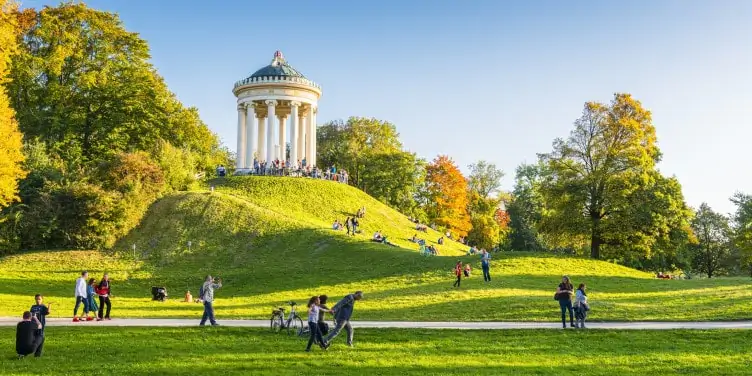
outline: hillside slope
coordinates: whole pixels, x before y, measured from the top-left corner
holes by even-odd
[[[494,254],[491,283],[484,283],[477,270],[481,268],[477,256],[423,257],[405,239],[414,233],[408,220],[359,191],[340,184],[302,179],[234,178],[216,185],[216,191],[177,193],[155,202],[138,227],[119,242],[114,253],[75,251],[36,252],[0,258],[0,297],[5,303],[0,309],[0,316],[17,315],[31,304],[34,293],[44,293],[54,304],[53,316],[71,316],[73,283],[80,269],[88,269],[96,277],[108,270],[114,281],[114,315],[137,317],[200,317],[201,305],[179,302],[187,289],[195,294],[206,273],[223,277],[226,285],[217,293],[217,313],[219,317],[266,318],[272,308],[292,299],[302,304],[313,294],[328,294],[335,299],[355,290],[365,290],[366,299],[358,303],[356,319],[421,320],[515,320],[556,321],[558,308],[552,296],[562,274],[569,274],[575,283],[588,283],[594,320],[690,320],[746,318],[752,305],[752,285],[748,279],[672,281],[655,280],[648,274],[607,262],[529,254]],[[341,218],[365,204],[364,236],[349,237],[329,229],[334,216]],[[471,263],[477,271],[457,289],[452,288],[451,268],[458,259]],[[167,286],[172,299],[164,304],[149,301],[150,286]],[[405,249],[369,242],[371,231],[382,230]],[[463,246],[453,243],[442,246],[442,254],[463,253]],[[132,244],[137,245],[134,260]]]

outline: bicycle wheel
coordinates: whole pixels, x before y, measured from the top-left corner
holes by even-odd
[[[297,316],[296,316],[290,321],[288,328],[287,326],[288,335],[294,334],[299,336],[303,329],[303,322],[301,318]]]
[[[271,329],[273,332],[277,332],[281,331],[282,325],[282,318],[278,315],[273,315],[270,321],[270,325]]]

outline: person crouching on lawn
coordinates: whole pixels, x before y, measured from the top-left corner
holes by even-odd
[[[329,346],[323,339],[318,323],[321,311],[328,312],[332,312],[324,309],[320,305],[320,299],[317,295],[310,298],[308,305],[308,324],[310,333],[310,337],[305,351],[310,353],[313,342],[317,342],[322,349],[326,350]]]
[[[17,324],[16,335],[16,352],[19,359],[31,354],[35,354],[35,357],[41,357],[41,348],[43,344],[44,338],[41,334],[39,334],[42,329],[42,325],[36,316],[32,316],[31,312],[27,311],[23,313],[23,320]]]

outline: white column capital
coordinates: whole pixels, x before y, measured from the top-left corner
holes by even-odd
[[[238,112],[246,111],[245,110],[245,104],[243,103],[241,103],[237,105],[237,108]]]
[[[303,104],[299,101],[291,101],[290,104],[291,107],[297,107],[302,105]]]
[[[274,107],[279,103],[275,100],[267,100],[266,99],[265,104],[270,107]]]

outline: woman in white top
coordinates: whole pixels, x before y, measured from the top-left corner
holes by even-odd
[[[316,341],[319,343],[321,348],[325,350],[329,347],[329,344],[324,342],[321,332],[318,326],[319,315],[322,310],[331,313],[331,311],[320,307],[320,300],[318,296],[312,296],[308,303],[308,324],[310,333],[310,337],[305,351],[310,353],[312,344]]]

